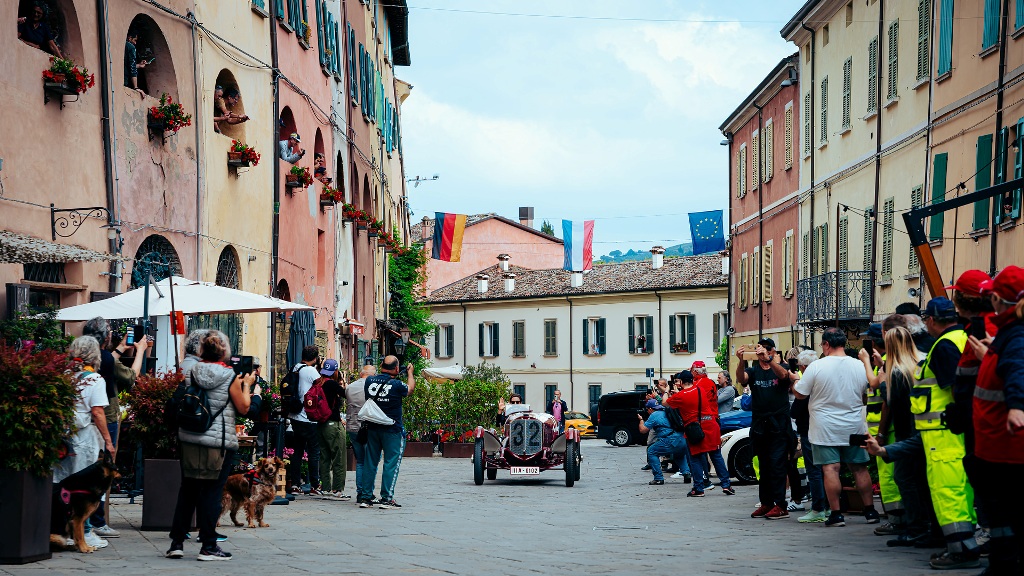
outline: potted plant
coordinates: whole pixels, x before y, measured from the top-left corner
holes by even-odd
[[[163,93],[160,98],[158,106],[150,107],[147,117],[148,128],[153,133],[163,136],[168,132],[175,133],[182,128],[191,125],[192,116],[186,112],[181,104],[175,102],[167,93]]]
[[[181,473],[178,451],[177,430],[171,430],[165,421],[165,409],[174,392],[183,379],[181,373],[169,372],[155,376],[141,375],[128,395],[127,419],[131,422],[128,438],[136,445],[142,448],[143,464],[143,501],[142,530],[168,530],[171,526],[180,484]]]
[[[354,221],[356,213],[357,212],[354,205],[346,203],[343,203],[341,211],[342,211],[342,218],[344,223],[348,223]]]
[[[260,154],[256,152],[254,148],[236,140],[232,140],[231,146],[228,152],[228,166],[241,167],[257,166],[260,159]]]
[[[50,68],[43,72],[44,89],[62,95],[71,95],[84,93],[95,85],[94,75],[89,72],[87,68],[79,66],[69,59],[50,57]]]
[[[322,207],[326,206],[330,206],[342,201],[343,199],[343,195],[341,191],[325,184],[320,195],[320,203]]]
[[[354,220],[356,224],[356,228],[358,231],[367,230],[371,218],[365,211],[357,210],[354,216]]]
[[[80,389],[73,380],[69,360],[63,351],[38,347],[33,353],[4,342],[0,347],[0,423],[0,444],[3,448],[3,458],[0,467],[0,518],[4,519],[0,526],[0,564],[20,564],[51,558],[49,543],[52,475],[52,468],[65,448],[65,440],[74,425],[75,415],[74,408]]]
[[[672,345],[671,349],[673,353],[683,353],[688,352],[688,344],[685,342],[678,342]]]
[[[371,220],[368,224],[368,239],[373,239],[378,237],[383,227],[380,222],[375,220]]]
[[[311,36],[311,29],[308,22],[302,20],[300,26],[300,30],[298,35],[302,46],[308,50],[310,46]]]
[[[293,166],[286,175],[286,188],[304,188],[313,184],[313,178],[308,168],[297,166]]]

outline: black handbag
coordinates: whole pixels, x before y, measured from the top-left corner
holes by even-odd
[[[705,434],[701,426],[702,412],[702,400],[703,392],[698,387],[698,417],[696,421],[686,424],[684,433],[688,442],[693,443],[699,443],[705,438]]]

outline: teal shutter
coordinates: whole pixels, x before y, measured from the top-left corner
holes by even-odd
[[[341,49],[339,41],[340,39],[340,22],[334,22],[333,27],[333,44],[334,48],[333,53],[332,69],[334,73],[339,79],[342,78],[342,70]]]
[[[582,339],[583,345],[583,351],[584,355],[588,355],[590,353],[589,342],[589,319],[583,319],[583,335]]]
[[[994,177],[993,185],[1004,183],[1006,174],[1006,153],[1008,148],[1009,130],[1006,126],[998,131],[996,139]],[[1009,198],[1009,194],[1002,194],[995,197],[993,204],[993,222],[996,224],[1002,223],[1004,212],[1003,203]]]
[[[939,27],[939,43],[938,66],[938,76],[951,72],[952,53],[953,31],[954,0],[941,0]]]
[[[696,351],[696,336],[695,315],[691,314],[685,316],[687,326],[687,350],[692,353]]]
[[[1014,179],[1018,179],[1024,176],[1024,118],[1020,118],[1017,124],[1017,141],[1015,149],[1014,166]],[[1012,193],[1012,207],[1010,217],[1015,219],[1020,217],[1021,212],[1022,196],[1023,188],[1017,188]],[[1024,0],[1018,0],[1017,7],[1017,15],[1018,27],[1024,26]]]
[[[989,134],[979,136],[977,143],[976,159],[975,192],[991,187],[991,172],[993,136]],[[989,199],[979,200],[974,206],[973,230],[980,230],[989,227]]]
[[[354,30],[352,29],[351,24],[346,24],[347,33],[348,59],[349,95],[354,101],[358,98],[357,94],[356,65],[356,51]]]
[[[948,153],[941,153],[935,155],[933,162],[932,204],[937,204],[944,201],[946,189]],[[931,241],[942,239],[944,231],[944,213],[939,213],[930,217],[930,225],[929,238]]]
[[[440,345],[440,341],[441,335],[439,326],[435,326],[434,335],[434,352],[435,358],[441,356],[440,352],[441,350]]]
[[[325,33],[324,35],[325,20],[324,16],[328,16],[326,9],[326,4],[322,1],[318,1],[316,4],[316,20],[318,41],[317,41],[320,65],[325,65],[327,57],[327,47],[325,44]]]
[[[299,22],[299,26],[296,27],[296,30],[300,32],[301,35],[304,35],[309,21],[307,9],[307,0],[296,0],[301,6],[301,19]]]
[[[635,322],[635,318],[631,316],[627,318],[628,330],[628,350],[630,354],[634,354],[636,351]]]
[[[597,339],[598,351],[601,355],[606,353],[606,319],[601,317],[598,321],[597,330]]]
[[[654,349],[653,317],[648,315],[645,319],[646,331],[646,341],[645,345],[644,352],[649,353],[653,353]]]
[[[493,329],[492,334],[492,348],[491,350],[492,356],[497,357],[499,356],[499,324],[495,323],[492,326]]]
[[[982,50],[987,49],[997,44],[999,39],[1000,19],[1000,6],[1001,0],[985,0],[984,14],[983,37]]]
[[[1024,28],[1024,0],[1016,0],[1015,17],[1015,29],[1020,30],[1018,29]]]
[[[483,323],[479,323],[479,356],[482,357],[484,356],[484,331],[485,327]]]
[[[285,11],[284,4],[286,0],[271,0],[276,2],[277,14],[278,19],[285,19]]]
[[[669,322],[670,350],[675,346],[676,342],[676,326],[678,315],[669,315]]]
[[[446,352],[448,358],[454,355],[455,344],[454,341],[454,327],[450,325],[446,327],[446,338],[447,348]]]

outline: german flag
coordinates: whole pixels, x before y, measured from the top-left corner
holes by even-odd
[[[439,260],[451,262],[459,262],[461,257],[461,250],[467,215],[436,212],[432,249],[432,258]]]

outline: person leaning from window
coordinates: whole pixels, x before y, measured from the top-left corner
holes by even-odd
[[[305,154],[306,150],[298,148],[301,141],[299,134],[294,132],[289,135],[288,139],[279,142],[279,155],[281,159],[293,164],[297,163]]]
[[[144,98],[146,94],[138,85],[138,70],[144,68],[149,63],[145,60],[139,61],[137,58],[137,50],[136,46],[139,38],[139,31],[136,29],[130,29],[127,35],[126,40],[124,60],[124,85],[135,90]]]
[[[240,93],[237,88],[229,87],[226,89],[218,85],[215,89],[214,100],[214,127],[216,132],[221,133],[220,123],[223,122],[231,125],[235,125],[243,123],[249,120],[249,116],[236,114],[232,110],[240,102]]]
[[[54,32],[44,20],[45,12],[43,3],[37,2],[33,7],[30,18],[26,19],[22,18],[18,19],[17,31],[19,39],[30,46],[44,51],[59,58],[65,58],[54,39]]]
[[[503,398],[498,401],[498,412],[495,418],[495,422],[498,427],[503,427],[507,419],[507,415],[505,413],[506,402]],[[518,393],[513,393],[509,399],[509,404],[522,404],[523,402],[522,398]]]

